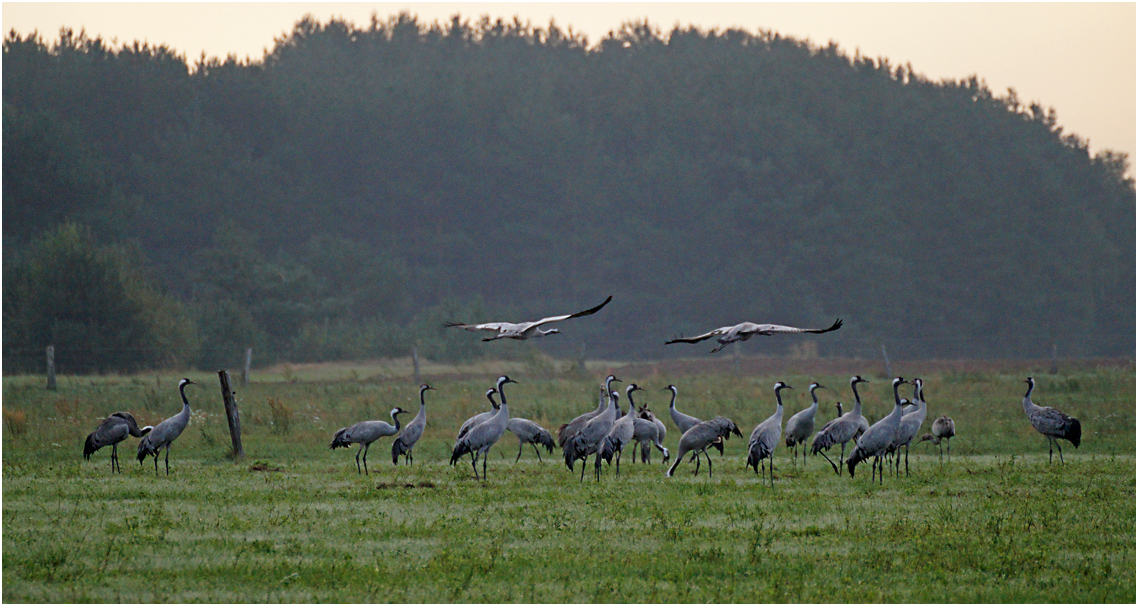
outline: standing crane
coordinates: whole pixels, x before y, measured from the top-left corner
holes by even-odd
[[[187,378],[183,378],[179,383],[179,391],[183,404],[183,408],[178,414],[162,421],[149,432],[139,443],[137,459],[141,465],[146,456],[153,455],[156,475],[158,475],[158,453],[165,446],[165,463],[166,475],[169,476],[169,453],[171,444],[177,439],[188,425],[190,420],[190,406],[184,390],[187,385],[196,384]]]
[[[702,420],[678,411],[675,406],[678,393],[678,388],[674,385],[669,385],[663,390],[672,392],[672,396],[669,409],[670,416],[673,422],[677,427],[681,435],[689,429],[702,422]],[[722,457],[724,451],[723,440],[722,439],[712,444],[720,453]],[[696,455],[693,450],[693,456],[691,460],[695,460]]]
[[[940,448],[940,459],[943,463],[944,455],[944,445],[948,445],[949,459],[951,461],[951,448],[950,439],[955,436],[955,426],[953,420],[945,414],[934,421],[931,430],[932,434],[925,434],[920,438],[919,442],[929,441]],[[943,446],[942,441],[945,443]]]
[[[147,435],[154,427],[148,426],[139,428],[133,415],[128,412],[115,412],[102,421],[98,428],[87,436],[84,446],[83,455],[85,460],[90,460],[92,454],[101,448],[109,445],[113,448],[111,452],[112,474],[117,466],[121,474],[121,465],[118,458],[117,445],[129,436],[140,437]]]
[[[747,466],[753,467],[757,475],[759,471],[759,464],[770,457],[770,481],[773,488],[773,474],[774,468],[773,453],[780,439],[782,430],[783,404],[781,397],[781,389],[794,389],[782,381],[778,381],[774,386],[777,404],[775,413],[757,426],[751,434],[748,446]]]
[[[1028,388],[1022,403],[1024,411],[1027,415],[1034,429],[1049,440],[1049,464],[1053,458],[1053,447],[1059,450],[1061,463],[1064,462],[1061,448],[1057,439],[1066,439],[1078,449],[1081,439],[1081,426],[1079,421],[1054,408],[1048,407],[1040,407],[1032,402],[1031,395],[1035,387],[1035,380],[1029,376],[1024,382],[1028,384]]]
[[[627,413],[614,423],[606,436],[598,447],[597,466],[602,458],[611,463],[613,457],[615,454],[617,475],[619,478],[620,462],[624,447],[632,443],[634,434],[634,422],[636,415],[636,407],[632,396],[633,392],[643,389],[633,383],[627,386],[626,393],[629,400],[629,407]]]
[[[452,453],[452,462],[456,460],[466,453],[472,453],[472,466],[477,480],[478,474],[476,463],[480,456],[483,461],[483,470],[481,478],[484,482],[487,478],[487,467],[488,451],[500,438],[508,425],[509,417],[508,405],[503,390],[505,383],[518,383],[504,375],[498,382],[498,392],[503,398],[498,411],[492,417],[470,429],[465,436],[459,439]]]
[[[669,450],[663,446],[667,431],[663,422],[654,415],[648,407],[644,406],[640,409],[638,417],[634,421],[634,438],[640,445],[641,463],[649,463],[651,449],[653,445],[662,452],[664,458],[662,462],[666,463],[670,458]]]
[[[696,462],[696,468],[694,474],[698,475],[699,463],[699,455],[703,454],[708,461],[708,474],[710,479],[712,472],[712,462],[706,451],[709,446],[729,438],[731,433],[741,436],[739,429],[734,422],[724,416],[718,416],[713,419],[698,424],[685,431],[679,442],[677,459],[666,472],[666,477],[672,477],[676,468],[683,462],[683,456],[689,452],[694,452],[693,458]]]
[[[888,415],[874,424],[857,440],[857,444],[846,463],[851,477],[855,476],[855,468],[862,461],[874,457],[872,470],[877,472],[879,483],[883,482],[883,471],[881,464],[881,458],[892,443],[901,419],[904,403],[901,398],[898,391],[900,385],[909,382],[900,377],[896,377],[893,381],[893,387],[895,398],[895,405],[893,411]]]
[[[923,397],[923,381],[919,378],[913,378],[915,408],[912,412],[904,413],[908,407],[902,406],[903,415],[893,442],[889,449],[896,458],[896,474],[899,475],[900,461],[900,448],[904,445],[905,451],[906,476],[909,476],[909,468],[908,453],[911,442],[919,432],[927,414],[927,405]]]
[[[425,428],[426,418],[425,391],[435,389],[423,383],[420,387],[420,407],[415,417],[407,424],[399,435],[392,442],[392,452],[393,464],[397,464],[399,455],[404,455],[406,463],[413,465],[413,448],[422,435]]]
[[[814,381],[808,388],[813,402],[811,406],[795,414],[787,421],[785,431],[785,442],[788,449],[793,448],[793,461],[797,460],[798,444],[802,445],[804,465],[806,458],[806,441],[814,431],[815,425],[815,418],[819,403],[816,394],[816,389],[825,387]]]
[[[487,420],[499,412],[500,406],[494,399],[493,395],[497,393],[505,400],[505,395],[501,390],[504,385],[510,379],[504,375],[498,378],[495,388],[490,388],[485,394],[492,406],[492,410],[475,415],[464,422],[459,431],[456,438],[452,453],[458,450],[459,441],[475,426]],[[450,463],[452,466],[456,464],[457,458],[452,456]],[[474,454],[470,453],[473,461]]]
[[[851,377],[850,383],[855,399],[855,404],[852,411],[843,415],[841,403],[837,404],[839,417],[829,422],[815,435],[812,446],[812,454],[821,454],[831,465],[840,477],[844,460],[844,452],[846,443],[860,436],[869,426],[867,419],[861,414],[861,402],[856,384],[869,382],[858,375]],[[824,452],[835,444],[841,444],[841,454],[837,466]]]
[[[347,448],[352,444],[359,443],[360,447],[356,454],[357,472],[360,473],[360,455],[363,454],[363,474],[368,475],[366,459],[370,444],[382,437],[393,436],[399,432],[401,425],[398,415],[408,413],[403,408],[395,407],[389,412],[395,426],[381,420],[370,420],[357,423],[349,427],[340,429],[335,434],[328,449]]]
[[[519,449],[515,464],[519,461],[524,444],[532,444],[540,463],[541,459],[538,445],[544,446],[551,454],[555,444],[549,431],[545,429],[535,422],[524,418],[515,417],[509,419],[506,428],[518,438]]]
[[[756,335],[768,336],[778,334],[789,334],[810,333],[819,334],[837,330],[842,326],[842,321],[839,317],[831,327],[820,329],[809,329],[773,324],[760,324],[745,322],[732,326],[724,326],[694,337],[687,338],[679,337],[665,343],[665,345],[676,343],[697,343],[713,337],[719,337],[716,341],[720,344],[708,353],[718,352],[730,343],[747,340]]]
[[[483,338],[482,341],[492,341],[505,338],[520,340],[560,333],[559,329],[542,330],[540,327],[546,324],[589,315],[596,313],[612,300],[611,294],[607,299],[597,306],[586,310],[570,314],[548,317],[535,321],[518,323],[500,322],[477,324],[466,324],[455,322],[446,322],[443,326],[460,328],[470,331],[484,331],[497,332],[495,336]]]
[[[597,409],[578,416],[568,423],[563,425],[558,428],[558,446],[564,449],[565,443],[571,435],[575,435],[580,428],[590,420],[605,411],[610,404],[611,394],[611,384],[614,382],[623,382],[610,374],[606,379],[604,385],[601,389],[600,397]]]
[[[563,448],[563,452],[566,465],[572,471],[576,460],[582,460],[582,466],[581,479],[583,482],[584,464],[588,456],[596,453],[602,440],[607,436],[616,419],[618,394],[614,391],[609,395],[609,406],[600,414],[587,421],[568,437]],[[595,463],[595,475],[598,482],[600,477],[599,456]]]

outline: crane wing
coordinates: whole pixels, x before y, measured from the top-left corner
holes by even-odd
[[[449,321],[444,323],[444,327],[455,327],[464,329],[470,331],[486,331],[501,332],[517,325],[512,323],[500,322],[477,324],[465,324]]]
[[[819,334],[832,331],[837,330],[842,326],[843,322],[839,317],[832,326],[823,329],[811,328],[803,328],[772,324],[759,324],[749,323],[738,332],[742,333],[750,333],[764,335],[782,334],[809,333]]]
[[[733,326],[728,326],[715,329],[704,334],[692,337],[679,337],[665,343],[664,345],[676,343],[697,343],[713,337],[725,334],[733,328]]]
[[[601,309],[611,301],[612,296],[610,295],[600,304],[592,308],[571,314],[548,317],[530,323],[531,327],[573,318],[581,317],[594,314]]]

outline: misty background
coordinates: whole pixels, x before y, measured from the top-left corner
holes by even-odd
[[[1135,348],[1135,190],[1124,154],[1091,151],[1083,138],[1063,131],[1052,110],[988,88],[981,78],[930,82],[910,68],[759,30],[660,29],[648,22],[629,22],[594,46],[569,31],[487,19],[425,23],[403,13],[364,24],[303,19],[260,60],[185,59],[163,46],[116,44],[74,33],[49,46],[36,35],[7,34],[3,58],[3,145],[4,373],[40,370],[45,346],[54,345],[61,372],[116,371],[166,366],[235,367],[251,345],[257,363],[323,361],[420,354],[441,361],[537,355],[623,359],[705,356],[714,343],[662,346],[665,340],[743,321],[823,327],[842,317],[841,331],[803,339],[755,338],[741,346],[748,354],[877,357],[883,343],[894,356],[913,359],[1132,356]],[[591,308],[611,293],[614,301],[596,315],[558,325],[564,334],[524,343],[479,343],[480,335],[442,328],[442,322],[522,321]]]

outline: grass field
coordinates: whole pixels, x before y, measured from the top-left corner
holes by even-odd
[[[820,457],[795,465],[780,447],[774,489],[743,468],[744,441],[729,441],[723,459],[713,453],[715,477],[692,476],[686,463],[668,480],[656,454],[650,466],[623,463],[619,480],[608,467],[599,483],[570,474],[555,452],[539,464],[529,446],[516,466],[517,441],[508,433],[492,451],[488,482],[475,481],[469,465],[446,466],[454,433],[464,419],[487,408],[482,394],[502,370],[520,382],[509,391],[511,412],[552,428],[595,406],[596,385],[606,371],[647,388],[644,398],[669,426],[668,447],[679,440],[667,416],[666,384],[679,386],[681,410],[704,418],[725,413],[745,434],[774,411],[772,383],[780,379],[798,388],[787,398],[787,417],[810,402],[805,387],[814,379],[834,389],[821,392],[820,420],[832,416],[834,400],[851,401],[847,378],[857,372],[874,381],[862,389],[867,415],[876,420],[892,406],[888,380],[857,361],[745,361],[740,375],[696,364],[596,365],[586,377],[535,364],[428,369],[428,425],[412,467],[391,465],[389,438],[372,445],[369,477],[356,474],[353,451],[327,450],[333,431],[358,420],[383,418],[394,404],[417,410],[417,390],[398,364],[277,368],[238,389],[246,459],[232,461],[216,374],[190,373],[200,385],[187,390],[195,416],[171,452],[171,476],[155,477],[151,461],[141,468],[133,458],[134,438],[120,445],[124,474],[111,476],[108,450],[82,461],[82,439],[110,411],[129,410],[149,425],[179,411],[175,374],[61,378],[58,392],[44,391],[42,377],[5,377],[3,385],[3,598],[6,602],[143,601],[147,602],[296,601],[370,602],[1133,602],[1135,598],[1135,376],[1133,363],[1065,365],[1057,376],[1032,363],[906,365],[896,371],[925,378],[930,419],[948,413],[958,424],[952,462],[941,463],[927,444],[912,450],[913,475],[871,485],[867,468],[855,478],[837,477]],[[1027,373],[1040,381],[1033,399],[1081,418],[1084,434],[1082,449],[1064,446],[1065,465],[1047,463],[1047,441],[1032,430],[1019,406]]]

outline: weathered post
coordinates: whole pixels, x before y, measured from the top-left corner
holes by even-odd
[[[576,364],[577,371],[584,375],[586,369],[586,343],[581,340],[578,357]]]
[[[417,351],[417,346],[413,346],[411,352],[413,367],[413,374],[415,385],[421,385],[422,383],[420,372],[419,359]]]
[[[247,348],[245,354],[245,359],[242,378],[242,386],[247,387],[249,382],[250,376],[251,361],[253,352],[252,348]]]
[[[1053,343],[1051,357],[1051,365],[1049,373],[1053,375],[1058,373],[1057,346],[1058,345]]]
[[[880,344],[885,366],[886,372],[886,377],[894,377],[891,367],[890,361],[886,351],[885,345],[882,341]]]
[[[233,391],[231,390],[229,373],[225,370],[218,370],[221,390],[232,442],[232,450],[234,458],[238,459],[244,456],[243,448],[241,442],[240,425],[238,408],[236,404]]]
[[[56,375],[54,355],[54,345],[49,345],[46,349],[47,377],[47,384],[46,388],[53,391],[57,389],[56,380]]]

